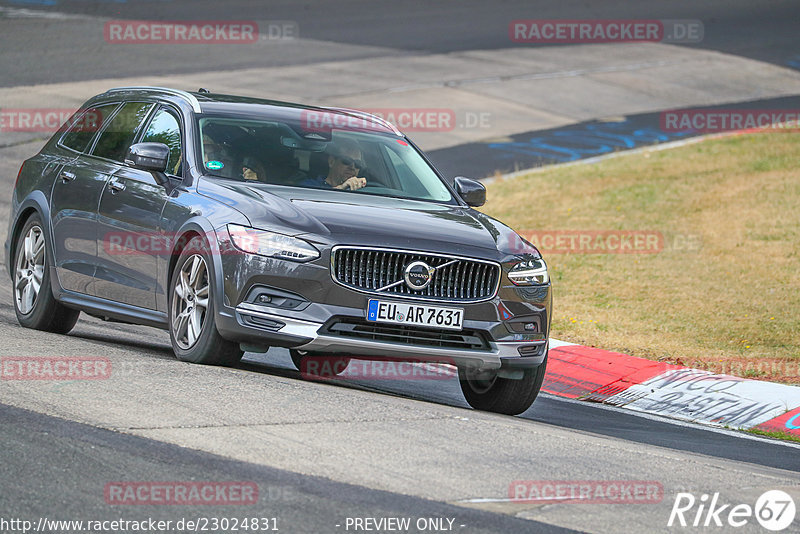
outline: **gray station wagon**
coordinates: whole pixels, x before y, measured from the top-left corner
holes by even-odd
[[[288,347],[296,365],[328,357],[346,365],[351,359],[447,362],[455,366],[466,401],[474,408],[515,415],[526,410],[536,398],[545,372],[552,300],[548,269],[537,249],[505,225],[473,209],[486,201],[482,184],[462,177],[444,179],[416,146],[390,123],[362,112],[216,94],[148,87],[115,88],[89,100],[18,173],[5,249],[18,321],[25,327],[67,334],[82,312],[105,319],[168,329],[176,357],[195,363],[235,365],[246,351],[266,351],[271,347]]]

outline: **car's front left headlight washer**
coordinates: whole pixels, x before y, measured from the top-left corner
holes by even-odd
[[[306,262],[318,258],[321,254],[313,245],[304,240],[283,234],[235,224],[228,224],[227,229],[234,246],[241,251],[262,256],[283,259],[300,262]]]
[[[546,264],[541,257],[536,259],[531,259],[518,262],[508,273],[508,277],[513,284],[519,286],[525,286],[544,285],[549,282],[549,274]]]

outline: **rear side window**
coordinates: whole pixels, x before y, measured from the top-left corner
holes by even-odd
[[[104,128],[99,136],[91,155],[115,161],[122,162],[127,151],[132,142],[154,104],[141,102],[128,102],[122,108]]]
[[[141,141],[142,142],[155,142],[162,143],[168,146],[170,150],[170,156],[167,168],[167,172],[174,175],[180,174],[181,150],[181,145],[180,126],[177,118],[170,112],[165,109],[159,109],[155,114]]]
[[[89,108],[78,113],[71,119],[69,128],[61,140],[61,144],[66,147],[79,152],[84,152],[97,131],[101,128],[105,120],[109,118],[119,104],[115,103]]]

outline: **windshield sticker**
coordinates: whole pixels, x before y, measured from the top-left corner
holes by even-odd
[[[221,161],[214,160],[210,161],[209,161],[205,164],[208,169],[213,170],[218,170],[223,169],[224,165]]]

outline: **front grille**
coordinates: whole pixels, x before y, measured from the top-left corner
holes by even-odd
[[[409,326],[383,324],[379,324],[356,319],[335,319],[321,331],[332,335],[420,346],[451,348],[471,350],[489,350],[490,346],[481,332],[472,330],[463,330],[458,332]]]
[[[474,302],[488,299],[494,296],[499,282],[500,267],[497,263],[451,256],[381,249],[346,247],[338,247],[333,250],[332,261],[332,276],[336,282],[346,287],[378,295],[397,296],[429,300]],[[423,290],[412,290],[403,281],[405,267],[414,261],[422,261],[434,268],[443,266],[435,271],[431,283]],[[402,282],[391,287],[386,287],[397,282]]]

